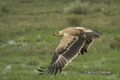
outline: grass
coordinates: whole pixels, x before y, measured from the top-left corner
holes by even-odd
[[[119,80],[120,78],[120,67],[119,69],[120,63],[119,64],[120,58],[120,42],[119,44],[120,36],[120,25],[119,21],[120,21],[119,0],[114,1],[110,0],[100,1],[98,4],[97,0],[90,0],[92,1],[84,0],[78,1],[81,5],[80,7],[78,3],[76,3],[77,1],[67,0],[68,1],[62,0],[51,0],[53,1],[45,0],[47,1],[41,0],[10,0],[12,1],[6,0],[0,0],[0,73],[0,80],[36,80],[63,80],[74,80],[72,79],[81,80],[115,80]],[[62,73],[57,75],[57,76],[46,77],[46,75],[41,76],[37,75],[40,73],[35,69],[40,68],[38,67],[43,66],[47,67],[50,63],[55,50],[62,37],[54,37],[53,34],[55,32],[63,29],[70,26],[83,26],[94,30],[98,30],[106,35],[96,40],[95,41],[89,50],[87,54],[77,56],[63,71]],[[81,11],[83,8],[82,13],[75,13]],[[88,10],[84,14],[84,9]],[[75,9],[79,7],[82,8],[80,9]]]

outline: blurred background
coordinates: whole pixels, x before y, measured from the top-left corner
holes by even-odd
[[[78,80],[119,80],[120,78],[120,0],[0,0],[0,80],[71,80],[75,79]],[[40,67],[40,66],[47,67],[50,63],[55,50],[62,37],[58,36],[53,36],[53,33],[63,29],[67,27],[78,27],[76,26],[80,26],[88,28],[93,30],[97,30],[104,33],[104,34],[105,35],[100,38],[95,40],[95,41],[89,50],[87,54],[77,56],[63,71],[62,73],[55,76],[47,77],[46,78],[47,75],[40,76],[38,75],[39,73],[36,69]]]

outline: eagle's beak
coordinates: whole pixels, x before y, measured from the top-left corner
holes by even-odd
[[[59,35],[60,34],[55,32],[54,35],[55,36]]]

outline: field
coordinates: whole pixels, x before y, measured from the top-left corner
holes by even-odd
[[[120,5],[120,1],[118,0],[82,0],[27,0],[0,0],[0,80],[74,80],[120,80]],[[54,33],[67,27],[74,27],[78,26],[82,26],[90,29],[97,30],[104,33],[104,34],[105,35],[100,38],[95,40],[93,44],[89,50],[87,54],[77,56],[62,72],[61,74],[59,73],[55,76],[48,77],[47,75],[38,75],[39,73],[37,70],[40,66],[47,67],[50,63],[55,50],[62,37],[60,36],[53,36]]]

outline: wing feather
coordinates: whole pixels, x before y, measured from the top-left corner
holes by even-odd
[[[102,34],[103,36],[103,33],[93,30],[90,32],[86,32],[86,37],[88,41],[95,39],[93,38],[99,38]]]
[[[61,56],[69,50],[69,46],[70,48],[78,39],[78,37],[67,34],[65,34],[62,39],[58,46],[57,47],[54,55],[52,60],[51,64],[54,64],[60,57],[64,59],[62,59],[66,65],[67,61],[66,63],[66,59],[63,58],[65,57]]]
[[[92,43],[93,43],[94,39],[95,38],[99,38],[102,34],[103,36],[103,33],[93,30],[84,30],[86,33],[86,40],[85,44],[81,50],[82,51],[80,51],[82,55],[85,53],[87,53],[88,50]]]
[[[68,64],[70,61],[71,63],[71,60],[75,58],[78,54],[80,50],[83,46],[85,42],[85,35],[79,35],[81,36],[75,37],[77,36],[71,38],[73,39],[74,39],[74,42],[74,43],[73,45],[73,40],[69,41],[71,42],[68,42],[68,44],[65,44],[69,46],[66,46],[67,47],[65,48],[65,47],[64,45],[63,50],[65,51],[60,50],[59,52],[58,50],[56,54],[55,52],[55,56],[54,54],[51,64],[49,66],[48,70],[51,70],[47,73],[51,75],[54,73],[54,75],[56,75],[59,69],[60,73],[64,67],[65,68]],[[77,39],[75,40],[74,38],[77,37],[75,38]],[[59,47],[56,48],[59,49]],[[67,50],[66,48],[69,48]]]
[[[82,36],[80,36],[76,42],[76,43],[72,45],[74,46],[71,46],[69,51],[65,54],[63,54],[64,57],[70,60],[77,56],[83,46],[85,42],[85,38],[86,39],[84,35]]]
[[[86,41],[80,52],[81,52],[82,56],[85,52],[86,54],[89,48],[93,42],[95,40],[91,40],[87,41],[86,39]]]

